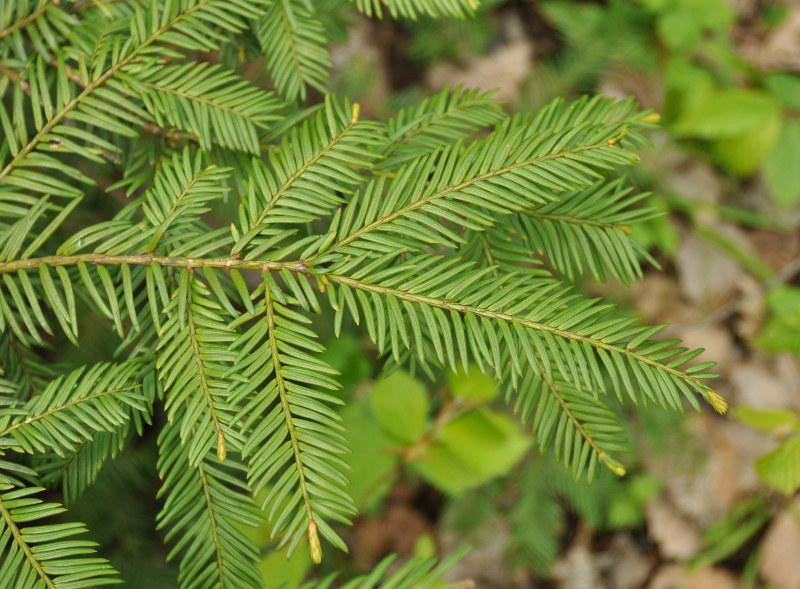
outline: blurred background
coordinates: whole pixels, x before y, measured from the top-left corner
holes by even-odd
[[[362,104],[362,116],[384,119],[447,86],[492,89],[510,112],[540,108],[556,97],[573,98],[588,93],[637,98],[643,107],[660,114],[662,124],[630,178],[646,205],[658,207],[664,215],[632,230],[662,268],[647,264],[644,278],[632,290],[615,283],[580,282],[585,293],[604,296],[653,324],[671,322],[668,335],[707,350],[701,359],[719,362],[718,389],[733,406],[728,415],[668,414],[658,408],[628,412],[633,451],[625,457],[626,478],[605,471],[590,485],[578,485],[549,455],[541,456],[531,435],[509,413],[500,390],[478,372],[436,384],[400,371],[383,378],[370,340],[346,329],[338,341],[327,331],[328,361],[342,372],[343,418],[352,447],[352,491],[362,515],[346,534],[352,557],[330,555],[321,571],[364,572],[387,554],[447,556],[466,543],[473,548],[449,574],[453,580],[470,578],[479,589],[671,589],[800,588],[800,503],[793,497],[800,486],[800,205],[800,3],[789,0],[484,0],[476,17],[466,20],[368,21],[349,8],[347,0],[317,0],[317,12],[333,39],[334,90]],[[112,461],[71,513],[87,523],[121,572],[143,587],[172,587],[175,572],[167,565],[151,521],[158,507],[146,501],[156,491],[154,439],[148,436]],[[262,564],[267,588],[297,589],[312,567],[306,546],[287,561],[284,554],[272,554],[267,528],[252,532],[267,556]],[[247,77],[267,83],[262,63],[247,63]],[[102,336],[88,337],[101,357],[108,348]]]

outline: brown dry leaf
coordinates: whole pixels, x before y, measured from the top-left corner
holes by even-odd
[[[766,307],[765,298],[759,282],[754,278],[745,274],[740,285],[741,298],[736,311],[738,315],[734,328],[737,335],[744,341],[750,341],[759,334],[762,329],[764,318],[766,314]]]
[[[691,312],[690,308],[682,303],[675,280],[662,273],[647,273],[643,279],[636,283],[632,287],[634,306],[637,312],[641,314],[646,322],[656,324],[663,322],[675,323],[687,321]]]
[[[754,16],[759,14],[759,10],[761,10],[760,2],[756,0],[728,0],[728,4],[733,8],[740,20],[747,18],[751,18]]]
[[[729,379],[733,387],[736,404],[759,409],[772,409],[791,408],[800,409],[800,399],[797,394],[798,380],[796,366],[792,358],[782,360],[756,356],[750,360],[739,364],[731,369]]]
[[[356,524],[353,535],[353,557],[359,570],[368,570],[382,558],[391,553],[397,553],[403,556],[411,556],[416,542],[421,535],[432,532],[431,526],[427,520],[408,506],[400,504],[386,506],[379,520],[361,520]]]
[[[673,564],[669,564],[659,568],[648,585],[648,589],[685,589],[688,579],[688,573],[683,566]]]
[[[695,327],[687,326],[687,328],[679,330],[677,337],[683,340],[683,345],[691,349],[704,348],[705,352],[697,358],[696,362],[713,361],[718,362],[714,371],[720,374],[725,374],[734,359],[735,348],[733,338],[729,330],[719,326],[703,326]]]
[[[676,257],[680,289],[687,301],[697,306],[714,307],[726,301],[736,291],[742,271],[738,264],[716,247],[690,233],[683,235]],[[719,224],[713,229],[727,238],[735,241],[741,245],[746,245],[746,241],[739,230],[731,226]]]
[[[451,532],[444,533],[441,538],[441,551],[443,555],[450,554],[466,544],[472,545],[470,551],[449,570],[445,576],[445,580],[452,581],[471,579],[474,589],[530,589],[531,581],[525,571],[511,572],[506,564],[505,554],[509,543],[509,532],[507,522],[499,517],[484,519],[478,531],[467,535]]]
[[[789,1],[788,13],[779,26],[764,40],[752,40],[740,49],[747,59],[765,71],[778,69],[795,70],[800,68],[800,8],[795,0]]]
[[[646,505],[645,514],[647,523],[648,535],[658,546],[662,557],[672,560],[685,561],[691,558],[699,550],[701,543],[699,533],[693,524],[669,503],[664,498],[658,498]]]
[[[559,561],[552,568],[553,577],[558,583],[559,589],[606,589],[607,585],[601,581],[601,568],[596,556],[582,543],[578,543],[569,548]]]
[[[353,558],[358,569],[364,571],[370,569],[382,558],[392,553],[407,557],[412,555],[417,541],[420,536],[433,533],[433,526],[413,505],[414,489],[401,481],[394,485],[386,499],[386,503],[378,519],[362,518],[356,521],[353,533]]]
[[[662,479],[665,485],[665,497],[672,508],[687,520],[701,526],[709,524],[722,516],[737,502],[749,493],[761,488],[753,468],[754,460],[774,447],[774,443],[757,432],[735,421],[719,419],[707,414],[689,416],[680,437],[691,441],[661,456],[655,455],[647,457],[648,470]],[[674,558],[685,558],[692,555],[687,554],[681,557],[676,553]],[[658,542],[658,531],[653,538]]]
[[[533,45],[528,41],[515,41],[499,48],[486,57],[469,59],[463,67],[447,62],[440,62],[431,67],[425,74],[426,86],[437,89],[449,85],[453,87],[462,84],[468,88],[480,87],[484,89],[498,88],[499,90],[493,97],[503,100],[514,101],[518,96],[518,89],[523,80],[530,72],[533,54]]]
[[[740,589],[741,585],[733,575],[728,572],[718,568],[709,568],[696,572],[691,573],[679,565],[667,565],[660,568],[646,589]]]
[[[680,195],[690,200],[701,203],[718,203],[722,200],[723,190],[719,174],[707,163],[694,159],[683,157],[674,163],[673,169],[667,171],[672,189]]]
[[[796,392],[800,390],[800,358],[793,354],[789,353],[782,353],[773,357],[773,365],[775,369],[775,375],[792,391],[796,391],[792,398],[793,406],[800,408],[800,400]]]
[[[649,554],[645,555],[629,534],[619,533],[614,536],[611,545],[611,549],[603,555],[603,561],[606,568],[605,575],[613,589],[638,589],[644,585],[654,565],[655,556]]]
[[[760,574],[765,581],[772,584],[776,589],[800,589],[800,499],[795,501],[772,522],[766,534],[761,547],[762,551],[762,557],[760,567]]]
[[[597,86],[597,92],[605,96],[614,97],[623,100],[633,95],[642,109],[652,109],[658,112],[663,112],[663,97],[664,93],[662,77],[654,73],[644,72],[635,68],[619,65],[604,73]]]
[[[777,272],[795,260],[800,252],[800,236],[796,233],[790,233],[756,229],[747,230],[746,236],[753,249],[757,251],[761,260]]]
[[[727,420],[720,425],[720,432],[735,449],[733,456],[735,472],[727,488],[722,486],[727,483],[720,477],[717,484],[721,497],[736,501],[753,493],[763,491],[763,485],[755,470],[755,463],[758,458],[775,449],[777,441],[766,436],[760,432],[741,423],[733,420]]]

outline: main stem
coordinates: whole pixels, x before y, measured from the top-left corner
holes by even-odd
[[[302,261],[279,262],[271,261],[243,260],[236,258],[196,259],[181,257],[160,256],[143,254],[123,255],[113,255],[97,253],[71,255],[57,255],[19,260],[0,263],[0,275],[21,270],[38,268],[43,265],[54,267],[61,266],[71,266],[81,264],[120,266],[123,264],[145,266],[156,264],[169,267],[179,267],[191,270],[205,267],[267,271],[286,268],[296,272],[307,272],[308,268],[307,264]]]

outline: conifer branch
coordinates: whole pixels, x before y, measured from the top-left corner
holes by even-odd
[[[201,393],[211,419],[217,441],[217,452],[220,460],[224,462],[227,452],[223,428],[216,402],[212,395],[209,375],[203,361],[203,355],[197,331],[197,324],[190,300],[187,306],[187,322],[189,330],[189,337],[191,345],[192,355],[201,386]]]
[[[556,379],[549,373],[540,356],[533,356],[537,367],[536,373],[543,384],[547,386],[547,391],[542,393],[542,396],[546,394],[556,401],[562,414],[566,417],[573,428],[591,449],[594,455],[613,472],[619,476],[624,476],[625,471],[624,467],[603,449],[600,442],[589,430],[586,424],[580,420],[560,389]],[[528,402],[530,406],[523,411],[523,420],[525,414],[530,412],[534,402],[538,401],[536,409],[537,421],[543,421],[544,410],[547,404],[546,399],[525,398],[535,394],[535,378],[525,378],[518,392],[518,398],[515,404],[515,413]],[[499,278],[500,273],[494,259],[491,247],[485,232],[480,232],[478,238],[484,256],[491,270],[492,275]],[[539,439],[539,445],[542,452],[546,451],[550,443],[548,432],[540,432],[534,426],[534,433]],[[573,453],[570,457],[577,465],[576,472],[583,468],[580,458]],[[604,423],[604,434],[615,433],[608,423]],[[558,459],[564,454],[558,445],[556,451]],[[591,416],[596,420],[598,415]],[[510,393],[506,401],[510,401]]]
[[[438,190],[421,198],[413,199],[409,203],[374,221],[353,231],[347,236],[335,242],[319,256],[326,255],[343,249],[370,234],[380,230],[393,222],[408,216],[441,199],[452,197],[458,200],[458,194],[480,184],[516,171],[525,169],[545,162],[554,161],[573,155],[581,154],[598,150],[617,149],[610,140],[599,143],[567,148],[556,152],[500,167]]]
[[[456,312],[462,315],[472,315],[526,328],[535,331],[548,333],[570,341],[587,344],[595,348],[622,355],[666,373],[676,378],[689,383],[708,400],[710,394],[717,394],[700,379],[652,359],[648,356],[639,354],[634,350],[608,343],[600,339],[541,323],[523,316],[518,316],[443,299],[439,299],[402,290],[369,283],[345,276],[326,274],[325,278],[331,282],[366,292],[392,297],[420,305]],[[726,404],[723,402],[716,406],[721,413],[725,412]]]
[[[128,386],[104,389],[87,396],[78,398],[74,398],[64,403],[49,407],[43,412],[28,416],[23,420],[10,424],[4,428],[0,428],[0,438],[13,434],[14,431],[26,428],[35,424],[39,421],[45,420],[51,417],[65,413],[72,409],[85,404],[91,405],[95,402],[108,397],[112,398],[123,392],[137,390],[141,385],[132,385]]]
[[[202,458],[194,467],[189,465],[188,449],[181,444],[177,428],[169,424],[162,430],[159,440],[159,474],[163,481],[157,497],[165,496],[164,505],[157,517],[158,529],[168,529],[164,537],[167,542],[177,539],[166,560],[171,560],[181,553],[179,581],[180,586],[258,589],[263,586],[261,576],[255,565],[258,553],[252,541],[243,534],[242,526],[254,527],[261,521],[240,477],[243,466],[232,457],[223,463],[210,453]]]
[[[158,38],[196,11],[201,10],[204,6],[213,2],[215,0],[201,0],[195,5],[190,7],[184,12],[178,14],[170,21],[161,25],[132,49],[130,54],[116,62],[97,78],[88,83],[78,95],[62,106],[44,125],[28,143],[22,146],[19,151],[0,172],[0,183],[25,158],[47,137],[56,125],[62,121],[81,101],[90,96],[107,81],[119,72],[126,66],[134,62],[142,52],[155,42]]]
[[[305,173],[312,169],[341,143],[358,122],[357,118],[353,117],[349,123],[343,127],[341,131],[335,135],[327,142],[310,158],[304,161],[297,169],[293,170],[291,174],[281,185],[275,193],[271,195],[266,205],[259,214],[254,224],[255,227],[262,226],[275,208],[286,194]]]
[[[698,390],[707,394],[713,390],[700,380],[625,348],[609,344],[604,341],[525,318],[496,311],[390,288],[357,280],[346,276],[324,273],[324,277],[331,282],[348,286],[358,290],[396,297],[401,300],[504,322],[511,324],[518,324],[526,328],[552,334],[570,341],[588,344],[595,348],[621,354],[691,383]],[[265,271],[277,271],[284,269],[308,275],[313,267],[308,260],[281,262],[257,260],[241,260],[236,258],[208,259],[175,258],[159,256],[133,255],[80,254],[71,256],[56,256],[7,262],[0,265],[0,274],[38,267],[42,265],[59,266],[76,265],[80,263],[119,266],[123,264],[146,266],[157,264],[162,266],[183,268],[190,270],[201,268],[239,269]]]
[[[42,563],[38,560],[34,554],[31,546],[25,539],[22,532],[12,517],[10,512],[6,507],[5,502],[0,494],[0,516],[6,529],[10,530],[14,540],[15,545],[21,548],[27,562],[35,572],[37,577],[43,582],[48,589],[58,589],[53,579],[46,572]]]
[[[45,2],[31,13],[0,31],[0,42],[15,31],[23,28],[34,22],[46,12],[49,2]],[[55,5],[60,4],[60,0],[52,0]]]
[[[226,587],[225,560],[222,551],[222,542],[220,541],[219,524],[215,516],[214,500],[209,479],[204,462],[201,461],[196,467],[202,490],[202,496],[206,506],[204,510],[209,522],[210,535],[215,557],[214,556],[217,581],[221,587]]]
[[[288,433],[292,451],[294,468],[297,472],[298,478],[298,484],[302,497],[303,506],[306,516],[308,534],[314,562],[319,563],[321,559],[321,553],[316,528],[315,516],[308,491],[304,464],[295,426],[289,395],[284,378],[281,357],[276,336],[275,317],[272,298],[268,289],[265,294],[265,319],[267,323],[268,342],[281,409]]]
[[[175,129],[167,129],[148,121],[146,121],[135,115],[133,115],[139,122],[139,126],[147,133],[172,140],[190,140],[198,143],[197,137],[190,133],[182,132]],[[19,79],[21,89],[30,97],[31,91],[30,86],[24,78],[20,80],[21,74],[13,69],[0,65],[0,75],[7,76],[15,85]],[[85,90],[88,85],[74,69],[68,65],[63,65],[67,78],[77,85]],[[53,67],[57,67],[58,63],[48,62]]]
[[[87,587],[119,583],[116,572],[104,559],[93,556],[95,544],[89,541],[74,540],[70,538],[88,531],[81,523],[70,522],[41,525],[39,521],[62,513],[66,510],[58,503],[46,503],[33,496],[45,489],[26,487],[16,488],[9,484],[1,484],[0,489],[0,568],[3,572],[3,582],[16,588],[46,587],[50,589],[74,586]]]

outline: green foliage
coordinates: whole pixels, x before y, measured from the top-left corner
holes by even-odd
[[[761,496],[754,496],[743,500],[737,504],[722,518],[709,527],[704,534],[704,547],[694,558],[691,564],[696,567],[703,567],[720,561],[731,556],[762,530],[770,518],[766,498]]]
[[[570,0],[552,0],[541,3],[542,14],[548,24],[555,29],[563,40],[565,47],[550,59],[539,61],[530,80],[524,86],[523,103],[538,107],[558,96],[572,96],[592,90],[605,72],[631,66],[647,70],[658,67],[658,58],[652,38],[652,23],[648,13],[635,3],[624,0],[611,0],[602,6],[595,3]]]
[[[765,454],[756,460],[755,469],[759,477],[766,486],[791,497],[800,487],[800,417],[795,411],[776,409],[754,409],[747,407],[741,407],[736,410],[736,418],[749,426],[762,431],[781,440],[780,445],[774,450]],[[800,353],[797,337],[800,332],[800,290],[794,287],[783,286],[774,289],[767,296],[768,317],[763,329],[756,342],[759,347],[774,353],[783,352]]]
[[[343,458],[351,469],[349,491],[356,505],[362,513],[368,513],[381,503],[395,478],[398,465],[397,442],[389,437],[379,425],[369,403],[365,402],[352,402],[341,414],[343,427],[347,430],[345,435],[351,452]]]
[[[680,118],[672,124],[674,132],[679,136],[689,136],[712,141],[718,158],[733,174],[748,175],[755,171],[775,148],[781,125],[779,104],[768,94],[757,90],[736,88],[724,90],[710,89],[708,95],[701,99],[695,95]],[[684,91],[696,92],[688,87]]]
[[[445,574],[464,553],[463,549],[448,559],[437,564],[435,559],[414,558],[393,570],[390,568],[395,559],[392,555],[382,560],[370,574],[361,576],[342,585],[342,589],[370,589],[377,586],[401,589],[432,589],[441,586]],[[326,589],[331,586],[332,577],[329,581],[316,586],[322,589]],[[302,589],[310,589],[311,585],[305,585]]]
[[[639,0],[641,4],[656,15],[656,29],[660,38],[669,48],[676,50],[689,48],[703,40],[704,35],[722,33],[735,22],[735,14],[732,8],[723,0],[710,0],[700,3],[689,0]]]
[[[451,494],[457,494],[483,483],[509,471],[522,457],[530,445],[530,440],[522,434],[517,424],[508,417],[487,409],[478,409],[452,419],[439,428],[428,447],[423,451],[416,465],[416,470],[425,478],[439,488]]]
[[[787,107],[795,109],[800,109],[800,77],[789,73],[781,72],[774,72],[765,76],[764,81],[765,88],[774,96],[780,100]]]
[[[775,437],[782,438],[781,444],[774,450],[760,457],[755,464],[756,472],[764,483],[769,487],[790,496],[794,494],[800,487],[800,416],[795,411],[785,410],[778,410],[754,409],[747,407],[739,407],[736,412],[736,418],[749,426],[760,430]]]
[[[479,372],[475,367],[471,367],[471,374],[464,373],[460,374],[452,373],[448,374],[448,383],[452,394],[456,399],[473,400],[480,402],[489,401],[497,396],[499,392],[494,381],[489,375]]]
[[[648,197],[646,192],[632,197],[631,189],[620,180],[565,196],[562,200],[551,202],[535,211],[519,217],[516,229],[534,251],[541,253],[548,252],[553,265],[571,280],[588,270],[595,279],[605,281],[607,273],[626,284],[634,282],[642,276],[638,261],[643,257],[655,264],[654,260],[634,241],[627,238],[634,224],[653,219],[653,208],[633,207],[635,203]]]
[[[87,556],[92,544],[65,539],[85,530],[57,506],[30,497],[41,488],[61,485],[66,502],[74,504],[118,453],[130,451],[140,437],[153,442],[161,508],[155,519],[181,587],[262,587],[265,553],[291,556],[301,546],[317,564],[331,546],[346,551],[346,525],[380,496],[380,480],[406,468],[453,494],[508,474],[535,443],[569,467],[560,480],[593,479],[603,467],[624,473],[616,454],[627,450],[624,424],[607,401],[682,411],[703,401],[722,413],[726,402],[706,384],[712,363],[693,364],[701,350],[690,350],[600,301],[580,296],[571,284],[583,274],[634,282],[644,251],[632,240],[629,225],[652,217],[620,179],[622,167],[633,165],[654,116],[625,101],[597,97],[554,101],[540,110],[508,117],[488,93],[447,89],[386,121],[364,120],[357,105],[326,93],[329,63],[325,20],[316,17],[313,3],[270,0],[204,0],[47,3],[0,1],[0,333],[0,367],[8,380],[0,385],[1,578],[17,586],[92,587],[116,579],[104,559]],[[319,335],[352,331],[359,325],[387,370],[366,397],[341,389],[336,354],[326,353]],[[343,587],[434,587],[450,564],[413,560],[394,568],[388,559],[364,577],[344,581]],[[466,16],[476,8],[470,0],[354,3],[367,15]],[[239,62],[263,52],[274,92],[245,79]],[[418,379],[480,373],[475,382],[456,376],[443,396]],[[528,431],[493,403],[500,392],[528,425]],[[115,342],[91,358],[87,340]],[[305,587],[330,587],[334,578],[322,576]],[[313,91],[324,95],[317,104],[302,104]]]
[[[752,129],[767,124],[777,113],[777,107],[768,95],[745,89],[732,89],[725,92],[717,93],[698,104],[695,109],[684,114],[682,118],[675,122],[673,127],[676,133],[690,135],[706,139],[717,139],[735,137]]]
[[[270,123],[276,121],[279,103],[271,93],[262,90],[240,79],[234,72],[223,70],[218,66],[188,63],[183,65],[163,67],[158,63],[148,72],[137,72],[136,76],[123,78],[133,92],[143,97],[144,106],[160,127],[170,127],[191,133],[197,137],[203,149],[210,150],[213,138],[226,148],[260,154],[259,130],[268,128]]]
[[[425,430],[425,424],[428,414],[428,397],[424,388],[421,384],[406,373],[399,371],[375,383],[370,395],[370,406],[382,430],[394,439],[404,443],[412,443],[422,436]]]
[[[800,171],[794,163],[800,158],[800,121],[789,121],[784,125],[774,151],[766,160],[764,164],[764,177],[775,199],[780,206],[787,208],[800,201]]]
[[[461,61],[464,57],[473,54],[479,55],[484,54],[497,34],[497,28],[494,17],[494,10],[505,2],[502,0],[485,0],[480,2],[477,10],[473,16],[463,19],[456,18],[444,19],[427,17],[404,23],[404,27],[412,37],[408,48],[409,56],[416,61],[426,64],[434,63],[439,60]]]
[[[656,15],[656,32],[670,51],[666,78],[667,88],[665,109],[669,116],[669,126],[676,138],[700,140],[709,144],[715,160],[730,173],[741,176],[753,175],[774,152],[783,122],[782,107],[773,96],[757,87],[742,87],[733,83],[737,75],[749,73],[730,45],[729,34],[735,19],[732,9],[723,1],[697,3],[677,1],[673,2],[646,2]],[[703,63],[702,55],[714,54],[716,69]]]
[[[445,16],[461,18],[471,16],[479,5],[473,0],[443,0],[439,2],[432,0],[356,0],[355,4],[358,10],[368,16],[382,18],[385,8],[392,18],[402,17],[414,20],[423,15],[435,18]]]
[[[531,446],[531,441],[510,418],[484,405],[498,394],[493,380],[473,367],[476,373],[452,375],[450,379],[450,399],[440,407],[436,415],[430,415],[428,395],[422,383],[403,371],[397,371],[375,383],[365,401],[353,403],[342,415],[353,452],[347,460],[353,471],[351,486],[357,506],[367,510],[384,496],[395,473],[403,465],[442,491],[457,495],[509,472]]]
[[[794,435],[787,439],[775,450],[759,458],[756,462],[756,471],[761,479],[769,486],[787,495],[793,495],[800,486],[800,436]]]
[[[791,352],[796,354],[800,353],[800,344],[797,339],[800,332],[800,289],[788,286],[781,286],[772,290],[766,297],[766,301],[769,314],[761,333],[756,340],[757,345],[770,352]]]
[[[417,106],[401,110],[386,125],[388,140],[384,145],[382,151],[387,156],[377,164],[383,169],[434,152],[438,147],[450,144],[456,139],[467,139],[471,132],[492,127],[507,117],[496,100],[492,99],[492,92],[483,93],[459,87],[451,91],[447,88],[432,97],[423,99]]]

